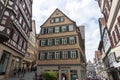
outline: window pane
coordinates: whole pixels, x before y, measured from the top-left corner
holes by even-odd
[[[74,44],[75,42],[75,37],[69,37],[69,40],[70,44]]]
[[[55,45],[59,45],[60,43],[60,39],[58,38],[59,39],[55,39]]]
[[[59,19],[61,18],[55,18],[55,22],[59,22]]]
[[[53,33],[53,28],[48,28],[48,33]]]
[[[55,52],[55,59],[60,59],[60,52]]]
[[[40,55],[40,60],[44,60],[45,58],[45,52],[41,52]]]
[[[46,40],[41,40],[41,46],[45,46],[46,44]]]
[[[68,59],[68,51],[63,51],[62,58],[64,59]]]
[[[10,54],[4,51],[1,58],[0,63],[0,74],[5,74],[8,63],[10,55]]]
[[[55,32],[60,32],[60,27],[55,27]]]
[[[53,55],[53,52],[48,52],[47,59],[52,59]]]
[[[67,38],[62,38],[62,44],[67,44]]]
[[[72,59],[77,58],[76,51],[77,50],[73,50],[72,52],[71,50],[71,58],[74,58]]]
[[[48,39],[48,45],[53,45],[53,39]]]
[[[69,31],[73,31],[73,25],[69,25]]]
[[[62,26],[62,32],[66,32],[67,31],[67,27],[66,26]]]
[[[64,20],[64,18],[59,19],[61,20],[62,23]]]

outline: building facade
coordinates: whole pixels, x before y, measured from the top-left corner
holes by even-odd
[[[0,0],[0,79],[13,75],[13,70],[16,68],[22,67],[23,63],[23,59],[25,55],[27,47],[28,37],[29,39],[30,32],[32,29],[31,25],[32,11],[32,0]]]
[[[106,28],[105,33],[104,35],[103,38],[104,42],[103,40],[103,46],[105,53],[104,63],[106,64],[108,75],[111,80],[119,80],[120,78],[120,1],[118,0],[98,0],[98,3],[100,7],[102,13],[103,13],[106,23]],[[109,34],[107,35],[105,35],[105,34]],[[106,40],[107,42],[105,42]],[[110,41],[110,45],[109,43]],[[105,44],[107,43],[107,45]],[[104,37],[105,36],[107,37]],[[110,50],[107,50],[108,49]],[[107,51],[109,52],[106,52]]]
[[[25,68],[29,70],[30,68],[31,70],[31,67],[35,64],[36,58],[36,30],[35,26],[36,28],[35,20],[32,20],[32,32],[31,30],[30,35],[28,41],[28,42],[27,46],[28,44],[27,51],[23,60],[24,61],[23,66]]]
[[[58,77],[58,80],[61,80],[63,76],[62,75],[64,74],[66,78],[66,80],[74,80],[76,79],[81,80],[85,77],[86,65],[85,67],[86,61],[84,49],[85,46],[84,41],[82,37],[80,32],[80,28],[76,26],[75,22],[70,19],[62,12],[58,9],[56,9],[52,14],[41,27],[41,31],[38,37],[39,45],[38,50],[39,54],[38,52],[37,69],[37,74],[39,75],[47,71],[55,71]]]

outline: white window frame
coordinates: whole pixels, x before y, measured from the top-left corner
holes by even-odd
[[[60,38],[56,38],[55,41],[55,45],[60,45]]]
[[[53,28],[48,28],[48,33],[53,33]]]
[[[67,44],[67,38],[62,38],[62,44]]]
[[[55,32],[60,32],[60,27],[55,27]]]
[[[45,52],[38,53],[40,54],[40,60],[45,60]]]
[[[68,51],[62,51],[62,59],[68,59]]]
[[[60,22],[60,18],[55,18],[55,22]]]
[[[71,53],[70,57],[73,59],[77,58],[76,50],[72,50]]]
[[[69,40],[70,44],[74,44],[75,42],[75,37],[73,36],[68,38],[70,39]]]
[[[46,44],[46,40],[44,39],[42,40],[41,41],[41,46],[45,46]]]
[[[69,25],[69,31],[73,31],[74,30],[74,26],[73,25]]]
[[[62,26],[62,32],[66,32],[67,30],[67,26]]]
[[[53,45],[53,40],[52,39],[48,39],[48,45]]]
[[[47,59],[52,59],[53,57],[53,52],[48,52],[47,57]]]
[[[61,52],[57,51],[55,53],[55,59],[60,59],[60,53]]]

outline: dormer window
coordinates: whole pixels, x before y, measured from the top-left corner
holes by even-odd
[[[53,18],[49,21],[52,23],[56,23],[65,21],[64,20],[64,18],[60,17],[55,17],[57,18]]]

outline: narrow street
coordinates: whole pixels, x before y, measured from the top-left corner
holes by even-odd
[[[20,74],[19,78],[17,75],[14,77],[8,78],[3,80],[34,80],[35,78],[35,73],[33,72],[26,72],[24,76],[24,77],[21,78],[22,74]]]

